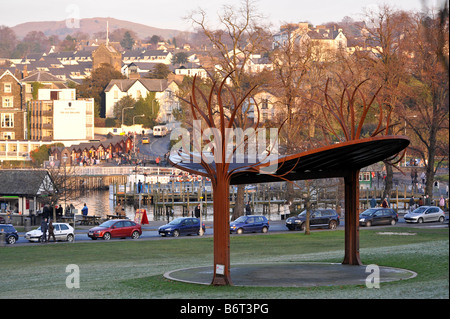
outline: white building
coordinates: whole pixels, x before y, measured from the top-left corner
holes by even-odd
[[[111,80],[107,87],[105,89],[105,117],[114,118],[114,105],[127,95],[136,100],[140,98],[146,98],[150,92],[155,92],[155,99],[159,104],[160,107],[158,116],[158,120],[162,122],[167,122],[173,120],[172,111],[180,106],[176,93],[178,89],[178,85],[173,81],[169,81],[165,79],[138,79],[125,79]]]
[[[80,142],[90,140],[94,138],[94,98],[76,100],[76,89],[40,89],[38,93],[38,100],[30,101],[31,113],[31,140],[54,141],[65,141]]]

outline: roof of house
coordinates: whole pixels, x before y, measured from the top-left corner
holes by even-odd
[[[65,81],[47,72],[37,71],[39,72],[34,73],[29,76],[24,78],[22,81],[23,82],[63,82]]]
[[[0,183],[0,195],[5,196],[16,196],[23,195],[34,196],[43,194],[49,191],[44,186],[45,182],[52,180],[47,170],[19,169],[11,169],[9,170],[0,170],[0,179],[3,183]]]
[[[107,87],[105,88],[104,92],[109,92],[115,84],[123,92],[128,91],[138,80],[148,91],[155,92],[162,92],[167,88],[169,84],[167,79],[147,79],[119,79],[111,80]]]

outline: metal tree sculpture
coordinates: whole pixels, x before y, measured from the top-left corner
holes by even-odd
[[[234,131],[237,127],[236,120],[238,114],[242,112],[239,116],[247,117],[250,109],[245,102],[251,99],[250,95],[255,87],[249,90],[239,101],[232,90],[225,85],[229,75],[221,81],[219,86],[215,80],[208,96],[196,86],[196,80],[195,76],[189,101],[183,100],[189,104],[194,122],[192,126],[192,140],[190,137],[188,143],[181,141],[183,150],[171,155],[170,160],[175,167],[184,162],[183,169],[196,174],[202,174],[210,177],[213,190],[214,228],[214,272],[213,285],[231,285],[230,270],[229,239],[230,228],[229,223],[229,190],[231,177],[235,172],[249,170],[269,159],[272,151],[271,147],[265,149],[265,154],[256,161],[249,160],[249,156],[239,151],[243,148],[249,149],[249,144],[258,135],[259,119],[259,107],[255,100],[254,105],[257,114],[255,123],[245,130],[250,133],[233,142],[236,135]],[[226,88],[232,106],[224,104],[224,92]],[[189,170],[189,163],[196,163],[203,167],[199,172],[198,168]],[[204,140],[209,148],[205,151],[202,144]],[[207,127],[202,127],[203,123]]]
[[[249,107],[245,104],[254,88],[238,100],[231,90],[225,85],[227,77],[218,86],[215,81],[208,95],[204,94],[196,85],[195,77],[190,98],[187,102],[190,106],[194,122],[192,126],[193,139],[186,130],[172,132],[171,139],[183,136],[180,145],[183,151],[172,151],[169,160],[172,165],[189,172],[209,177],[213,186],[214,230],[214,268],[213,285],[231,285],[230,268],[229,188],[231,184],[262,183],[284,180],[289,181],[320,178],[343,177],[345,185],[345,253],[343,264],[360,265],[358,208],[359,202],[359,172],[361,168],[396,155],[407,147],[409,141],[406,137],[388,136],[374,136],[362,139],[360,137],[363,123],[376,95],[367,104],[361,94],[364,105],[359,125],[355,127],[356,121],[354,99],[361,84],[351,94],[346,86],[342,94],[340,104],[335,103],[327,93],[328,85],[325,90],[326,105],[322,109],[331,113],[344,131],[345,141],[301,153],[280,157],[274,151],[277,141],[278,133],[282,125],[277,130],[276,139],[271,139],[269,147],[264,148],[257,160],[251,160],[250,148],[256,143],[254,137],[258,135],[259,117],[259,108],[255,100],[254,106],[257,112],[256,122],[250,127],[250,134],[233,142],[233,129],[239,129],[235,123],[239,111],[243,117],[248,116]],[[325,115],[329,132],[337,133]],[[348,113],[344,111],[344,96],[348,97]],[[224,89],[230,98],[230,103],[224,104]],[[376,135],[385,130],[380,123],[375,131]],[[208,142],[206,150],[201,145],[203,141]],[[264,134],[259,133],[259,138],[265,139]],[[247,153],[241,151],[247,145]]]
[[[338,102],[328,93],[330,79],[327,79],[324,92],[325,100],[325,104],[317,103],[320,105],[325,122],[325,125],[321,125],[325,138],[329,132],[342,142],[362,139],[361,133],[370,109],[374,106],[376,100],[379,113],[377,114],[378,120],[377,126],[369,137],[373,137],[381,135],[388,136],[392,125],[391,120],[392,108],[388,107],[386,117],[384,117],[383,106],[383,102],[378,99],[378,95],[382,88],[382,85],[375,91],[372,97],[368,100],[364,95],[360,88],[370,79],[363,80],[352,89],[340,78],[343,87],[340,98]],[[400,157],[396,154],[384,160],[385,164],[395,166],[403,159],[406,149],[402,153]],[[327,115],[331,115],[331,119],[335,120],[342,132],[340,135]],[[387,123],[383,127],[383,120]],[[328,139],[328,145],[332,143]],[[358,113],[357,106],[360,110]]]

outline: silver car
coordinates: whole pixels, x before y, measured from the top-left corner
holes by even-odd
[[[58,242],[59,240],[72,242],[74,239],[74,231],[73,227],[66,223],[53,223],[54,229],[55,238]],[[41,240],[42,234],[41,227],[37,228],[37,229],[30,231],[26,233],[25,237],[28,241],[33,242],[33,241],[40,242]],[[48,236],[48,230],[45,235]],[[52,241],[53,237],[51,237]]]
[[[420,206],[420,207],[416,209],[412,212],[405,215],[404,216],[404,220],[409,223],[414,223],[433,222],[438,221],[442,223],[445,219],[445,215],[443,211],[439,207],[435,206]]]

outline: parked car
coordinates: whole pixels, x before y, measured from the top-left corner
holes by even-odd
[[[149,144],[150,140],[149,141],[149,137],[143,137],[142,140],[142,144]]]
[[[416,209],[410,213],[407,213],[404,217],[404,218],[407,223],[418,223],[438,221],[442,223],[445,219],[445,214],[442,210],[442,209],[436,206],[421,206]]]
[[[340,222],[339,216],[335,210],[331,209],[315,209],[310,212],[310,227],[318,227],[316,228],[325,227],[331,229],[336,229]],[[287,218],[286,223],[286,227],[290,230],[304,230],[306,226],[306,209],[296,216]]]
[[[177,237],[181,235],[188,235],[195,234],[199,235],[200,229],[200,219],[191,217],[180,217],[182,218],[177,218],[165,225],[160,226],[158,230],[159,235],[163,236],[170,236]],[[205,225],[206,224],[202,223],[203,232],[205,232]]]
[[[258,232],[267,233],[269,229],[269,223],[266,217],[258,215],[247,215],[245,216],[241,216],[235,220],[230,223],[230,233],[234,233],[241,234],[245,232]]]
[[[359,217],[359,223],[361,226],[365,226],[369,227],[373,225],[395,225],[398,221],[398,215],[393,209],[389,208],[370,208],[361,213]]]
[[[55,239],[58,241],[67,241],[72,242],[74,239],[74,231],[73,227],[66,223],[53,223],[54,229]],[[41,230],[41,227],[38,228],[30,231],[25,234],[25,238],[29,241],[32,242],[40,242],[43,234]],[[48,230],[45,235],[48,236]]]
[[[0,217],[0,224],[6,224],[6,223],[5,219],[1,216]]]
[[[88,235],[93,241],[99,238],[103,238],[105,240],[109,240],[112,238],[123,238],[130,237],[133,239],[138,239],[142,233],[141,225],[127,219],[118,219],[114,220],[109,220],[103,223],[98,226],[92,228],[88,230]]]
[[[18,240],[19,236],[17,231],[12,224],[2,224],[0,227],[0,234],[4,236],[5,240],[6,243],[10,244],[14,244]]]

